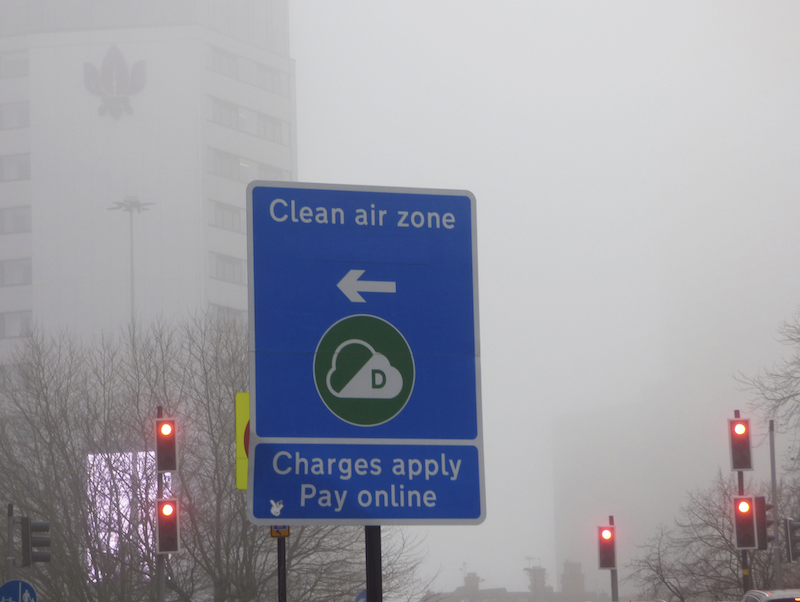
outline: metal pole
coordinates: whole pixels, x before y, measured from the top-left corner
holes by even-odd
[[[126,196],[123,201],[115,202],[112,207],[107,208],[110,210],[121,210],[129,213],[130,262],[130,277],[131,283],[130,290],[131,302],[130,300],[131,317],[132,323],[135,317],[135,286],[134,263],[134,245],[133,214],[135,210],[138,213],[147,210],[148,206],[153,205],[153,203],[142,203],[136,196]]]
[[[161,554],[156,551],[156,598],[157,602],[164,602],[165,598],[165,554]],[[163,474],[157,473],[157,499],[163,498]],[[161,405],[157,406],[157,418],[163,417],[163,410]],[[158,517],[156,517],[156,522],[158,521]]]
[[[752,578],[749,567],[747,550],[741,550],[741,566],[743,591],[746,592],[752,589]],[[744,473],[740,469],[738,472],[738,496],[744,496]],[[734,410],[734,418],[740,418],[740,414],[739,410]]]
[[[14,579],[14,569],[15,565],[14,548],[14,521],[13,504],[9,503],[8,508],[7,537],[7,547],[6,570],[6,581],[10,581]]]
[[[286,550],[285,543],[286,539],[282,537],[277,538],[278,560],[278,602],[286,602],[287,598],[286,585]]]
[[[618,581],[617,568],[610,569],[611,589],[611,598],[612,602],[619,602],[618,585]],[[613,515],[609,515],[609,525],[614,527],[614,519]],[[616,536],[614,544],[616,548]],[[616,558],[616,549],[615,551],[615,560]]]
[[[773,556],[775,576],[775,589],[782,589],[784,588],[783,579],[781,549],[779,543],[779,533],[780,529],[779,512],[776,472],[774,429],[774,420],[769,420],[769,427],[770,450],[771,472],[771,485],[773,524]]]
[[[382,578],[381,555],[381,529],[380,525],[372,526],[367,525],[365,529],[366,571],[366,584],[367,602],[382,602]]]
[[[131,313],[131,323],[133,323],[135,319],[135,293],[134,289],[135,285],[134,268],[134,244],[133,221],[133,212],[132,208],[129,212],[129,224],[130,246],[130,291],[131,297],[130,301]]]

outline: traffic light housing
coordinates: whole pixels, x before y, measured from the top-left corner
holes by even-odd
[[[800,521],[788,518],[785,521],[785,537],[787,552],[787,561],[792,562],[795,560],[800,559],[800,536],[797,532],[800,528]]]
[[[50,525],[49,521],[31,521],[29,517],[23,516],[21,520],[22,560],[22,566],[27,567],[34,563],[51,562],[51,552],[48,550],[35,550],[32,548],[45,548],[51,546],[51,540],[49,535],[41,535],[44,533],[49,533]]]
[[[176,420],[168,418],[158,418],[156,421],[156,460],[157,470],[159,473],[177,471]]]
[[[180,548],[179,519],[179,507],[177,499],[162,499],[156,500],[156,551],[161,554],[178,552]]]
[[[768,511],[774,507],[766,502],[766,498],[762,496],[754,497],[757,540],[757,550],[767,550],[770,542],[774,540],[774,535],[770,533],[770,528],[775,522],[768,517]]]
[[[735,419],[729,419],[729,432],[732,470],[736,471],[743,470],[752,470],[750,431],[750,420],[737,418]]]
[[[733,497],[734,505],[735,548],[740,549],[757,549],[757,538],[755,513],[755,502],[752,496]]]
[[[616,569],[615,550],[615,526],[599,526],[598,531],[599,569]]]

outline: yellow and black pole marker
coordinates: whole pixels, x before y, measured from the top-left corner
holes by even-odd
[[[236,442],[236,488],[242,490],[247,490],[248,472],[249,422],[250,416],[250,402],[249,393],[241,392],[236,394],[235,401],[235,420]]]

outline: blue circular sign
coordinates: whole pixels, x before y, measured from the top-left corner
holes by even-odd
[[[0,586],[0,599],[9,602],[37,602],[36,592],[31,584],[21,580],[11,580]]]

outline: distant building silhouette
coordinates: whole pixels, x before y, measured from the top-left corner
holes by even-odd
[[[229,315],[247,315],[247,293],[245,196],[250,180],[296,180],[294,64],[289,55],[288,0],[236,3],[225,0],[109,2],[105,0],[24,0],[0,3],[0,319],[0,358],[32,324],[90,336],[125,325],[133,315],[144,320],[209,310]]]
[[[555,592],[552,586],[547,585],[546,569],[542,567],[535,567],[524,569],[529,575],[529,592],[510,592],[505,588],[480,589],[481,578],[473,571],[464,575],[464,585],[451,592],[435,594],[429,597],[425,602],[584,602],[607,602],[610,597],[607,593],[586,592],[584,586],[584,576],[582,572],[580,563],[567,561],[564,564],[564,571],[562,575],[562,592]]]

